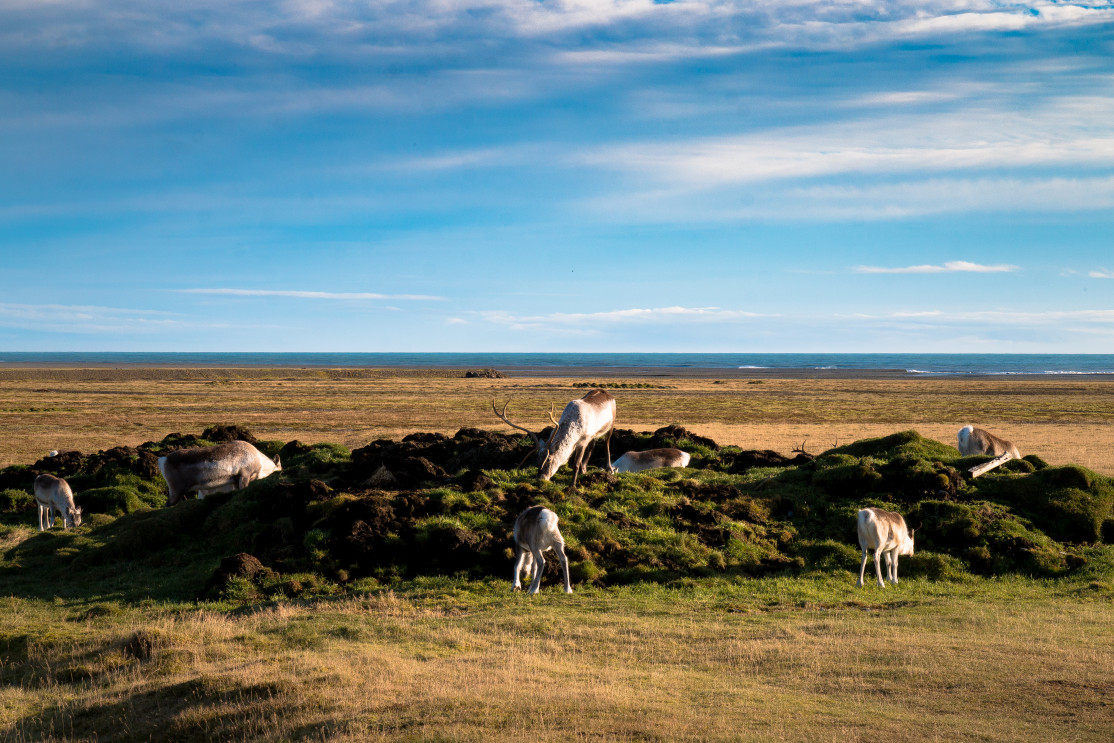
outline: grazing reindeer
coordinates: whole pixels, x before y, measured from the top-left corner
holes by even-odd
[[[687,467],[690,461],[690,454],[676,448],[661,448],[638,452],[628,452],[618,458],[612,465],[613,471],[634,473],[649,469],[669,467]]]
[[[1015,445],[1009,441],[1000,438],[983,429],[967,425],[960,429],[957,435],[959,452],[966,456],[981,454],[997,457],[1009,453],[1011,457],[1017,459],[1021,458],[1019,451]]]
[[[600,437],[605,437],[607,468],[611,470],[609,442],[614,427],[616,406],[614,396],[597,388],[581,398],[568,403],[558,421],[551,409],[549,416],[555,427],[547,441],[543,441],[539,435],[509,421],[505,415],[507,405],[499,412],[493,399],[492,405],[494,413],[507,424],[530,435],[535,442],[539,465],[538,478],[547,481],[575,454],[574,473],[572,487],[576,488],[578,475],[586,471],[595,440]]]
[[[866,508],[859,511],[857,520],[858,540],[863,553],[858,586],[863,586],[866,565],[870,551],[873,551],[877,579],[880,587],[884,587],[881,565],[881,557],[885,556],[887,578],[894,584],[898,584],[898,555],[914,555],[914,531],[909,531],[901,514],[876,508]]]
[[[246,487],[251,481],[264,478],[283,468],[278,457],[272,460],[249,443],[237,439],[211,447],[199,447],[175,450],[158,459],[158,466],[168,486],[168,506],[176,505],[190,491],[196,490],[200,499],[211,493],[228,492]]]
[[[34,495],[38,506],[40,531],[44,531],[52,527],[57,513],[62,515],[64,529],[81,525],[82,509],[75,506],[73,493],[68,483],[64,479],[45,473],[39,475],[34,482]]]
[[[571,594],[572,590],[570,581],[568,561],[564,551],[564,540],[558,529],[558,516],[552,511],[541,506],[532,506],[519,515],[514,524],[514,537],[516,545],[516,559],[514,569],[513,590],[521,590],[520,576],[525,569],[526,576],[534,575],[528,593],[532,595],[538,592],[545,566],[543,552],[551,548],[556,552],[561,563],[566,594]]]

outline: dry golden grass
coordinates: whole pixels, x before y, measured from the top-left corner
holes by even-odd
[[[0,597],[0,734],[2,740],[452,740],[761,741],[1098,740],[1110,737],[1114,610],[1109,582],[1040,582],[1014,578],[956,583],[915,580],[884,590],[854,588],[851,576],[834,576],[713,583],[685,591],[653,586],[580,590],[570,597],[549,588],[533,598],[508,594],[506,582],[466,584],[435,578],[406,598],[389,594],[266,608],[241,614],[187,606],[128,606],[105,596],[71,601]],[[361,445],[377,437],[476,426],[506,430],[490,413],[491,398],[512,399],[511,418],[540,428],[547,408],[581,395],[580,378],[491,380],[359,370],[38,370],[0,369],[0,464],[30,463],[52,448],[103,449],[225,423],[243,425],[262,438]],[[676,422],[722,443],[786,451],[805,442],[809,451],[911,427],[949,444],[963,423],[981,424],[1055,463],[1074,462],[1114,475],[1114,386],[1098,382],[1005,380],[719,380],[672,377],[653,381],[655,389],[619,389],[619,426],[646,430]],[[151,640],[151,657],[138,660],[123,649],[137,632]],[[30,529],[10,531],[0,549],[25,540]],[[633,381],[596,376],[598,382]]]
[[[509,430],[490,413],[490,399],[511,400],[509,416],[525,425],[543,427],[546,409],[583,394],[583,378],[464,379],[449,372],[407,373],[387,370],[263,369],[0,369],[0,466],[33,462],[52,449],[95,450],[159,439],[172,431],[199,432],[209,424],[239,424],[263,438],[341,443],[354,448],[380,437],[396,438],[415,431],[454,432],[464,425]],[[931,379],[890,380],[714,379],[676,377],[653,378],[653,389],[617,389],[619,426],[647,430],[676,422],[724,444],[786,452],[804,443],[814,453],[836,444],[910,428],[947,443],[953,443],[957,429],[968,422],[983,426],[1053,463],[1075,463],[1114,475],[1114,384],[1101,381],[1005,379],[987,380]],[[590,381],[614,383],[647,381],[596,376]]]
[[[906,591],[895,603],[854,606],[864,593],[847,586],[845,607],[764,608],[744,584],[727,603],[698,594],[648,597],[621,591],[517,596],[472,603],[402,600],[390,594],[307,606],[282,605],[243,616],[206,612],[143,619],[141,612],[79,622],[30,650],[34,672],[0,690],[0,722],[15,740],[58,739],[383,740],[657,740],[924,741],[1101,740],[1110,733],[1114,658],[1113,608],[1108,601],[1065,601],[1019,586],[1027,611],[1019,612],[992,587],[945,599]],[[129,635],[139,630],[154,640],[151,658],[138,661],[121,651]],[[32,626],[39,613],[33,606],[8,601],[13,630]],[[127,736],[107,726],[127,724]]]

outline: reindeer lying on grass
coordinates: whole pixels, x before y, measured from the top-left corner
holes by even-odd
[[[158,467],[168,485],[168,506],[173,506],[181,500],[191,491],[197,490],[199,500],[211,493],[228,492],[246,487],[251,481],[264,478],[283,468],[278,457],[272,460],[249,443],[235,439],[212,447],[199,447],[175,450],[158,459]]]
[[[1013,459],[1021,459],[1019,451],[1013,443],[998,437],[981,428],[968,425],[960,429],[957,435],[958,448],[961,454],[967,456],[981,454],[997,457],[1009,453]]]
[[[687,467],[691,458],[690,454],[676,448],[660,448],[639,452],[627,452],[612,463],[612,469],[617,472],[623,472],[634,473],[650,469],[670,467]]]
[[[543,552],[551,548],[556,552],[562,568],[566,593],[572,593],[569,571],[568,561],[564,551],[564,540],[558,529],[558,517],[554,512],[541,506],[532,506],[519,515],[514,524],[514,537],[516,545],[516,559],[514,568],[513,591],[521,590],[522,586],[520,580],[524,570],[527,576],[534,575],[528,593],[532,595],[538,592],[545,566]]]
[[[75,506],[73,493],[68,483],[63,479],[50,474],[39,474],[34,483],[34,495],[38,506],[40,531],[45,531],[53,526],[57,513],[63,516],[63,529],[80,526],[82,518],[82,509]]]
[[[898,555],[914,555],[914,532],[907,529],[904,519],[900,514],[877,508],[866,508],[859,511],[857,520],[858,540],[863,553],[858,586],[863,586],[866,565],[869,553],[873,552],[877,579],[880,587],[885,587],[882,574],[881,563],[882,555],[886,561],[886,577],[894,584],[898,584]]]

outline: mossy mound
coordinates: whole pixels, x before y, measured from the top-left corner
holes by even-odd
[[[750,576],[858,570],[855,515],[865,505],[898,510],[917,531],[918,556],[903,560],[903,574],[941,580],[1016,572],[1053,577],[1114,562],[1101,542],[1114,533],[1114,486],[1109,479],[1079,467],[1050,467],[1023,459],[1014,472],[1002,467],[974,481],[965,477],[965,459],[953,448],[908,431],[842,446],[815,457],[721,447],[677,426],[650,432],[616,431],[611,452],[675,444],[699,455],[698,467],[616,475],[594,467],[571,492],[567,467],[552,482],[538,482],[533,467],[516,468],[533,446],[527,437],[466,428],[453,435],[414,433],[401,441],[379,440],[351,452],[338,445],[256,441],[258,446],[283,458],[283,470],[236,493],[215,495],[166,508],[163,481],[148,465],[157,454],[183,443],[212,444],[205,436],[251,435],[232,426],[198,436],[175,434],[161,441],[0,471],[0,482],[28,480],[41,464],[66,471],[87,514],[87,526],[65,534],[36,535],[7,553],[7,562],[21,565],[23,585],[33,593],[35,570],[50,574],[67,564],[84,581],[127,581],[135,570],[146,576],[145,588],[180,597],[243,601],[332,593],[355,579],[389,582],[426,575],[509,576],[513,555],[512,523],[523,510],[539,503],[557,511],[576,580],[602,585],[711,576]],[[28,490],[0,490],[0,521],[29,506]],[[221,559],[244,553],[264,567],[249,574]],[[556,580],[557,560],[548,560],[546,571]]]
[[[981,496],[1009,505],[1013,510],[1040,525],[1041,530],[1050,537],[1058,541],[1078,543],[1103,541],[1103,524],[1111,517],[1114,506],[1114,483],[1108,478],[1081,467],[1070,465],[1059,467],[1048,467],[1022,477],[1002,477],[988,479],[977,488]]]
[[[914,430],[907,430],[882,437],[865,439],[828,450],[824,455],[847,455],[858,458],[870,457],[879,461],[889,461],[900,457],[914,459],[949,463],[959,458],[958,450],[950,446],[922,436]]]

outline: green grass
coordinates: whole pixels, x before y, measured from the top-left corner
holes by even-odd
[[[477,480],[460,461],[518,461],[524,443],[514,436],[422,437],[351,452],[336,445],[259,444],[270,453],[283,451],[284,470],[241,491],[167,507],[144,450],[83,458],[69,476],[86,481],[84,526],[39,533],[20,487],[0,491],[0,727],[11,740],[483,740],[508,736],[547,740],[761,740],[1096,739],[1109,730],[1109,670],[1114,660],[1114,549],[1104,542],[1112,502],[1110,480],[1080,467],[1024,466],[970,481],[961,474],[974,460],[908,431],[846,445],[797,465],[736,470],[737,450],[682,437],[676,443],[701,453],[701,467],[612,476],[593,469],[574,492],[564,469],[553,482],[538,482],[532,470],[485,469]],[[536,502],[556,510],[567,542],[576,593],[563,595],[552,559],[538,596],[510,593],[511,524],[520,511]],[[856,588],[860,554],[854,538],[854,513],[865,504],[894,508],[917,526],[918,554],[902,559],[900,586]],[[363,486],[370,467],[420,456],[444,468],[449,476],[392,492]],[[257,565],[250,574],[222,574],[230,556]],[[0,471],[2,482],[21,483],[33,474],[20,466]],[[154,452],[198,437],[179,437],[150,446]]]
[[[587,738],[615,740],[872,740],[1095,740],[1108,733],[1109,666],[1114,658],[1111,589],[1076,580],[1036,580],[1014,576],[953,581],[908,580],[893,589],[854,588],[852,576],[838,572],[810,577],[695,579],[673,586],[645,583],[606,589],[583,587],[570,597],[551,587],[533,597],[508,593],[509,581],[427,577],[340,598],[302,602],[282,600],[231,613],[227,603],[147,604],[8,598],[0,600],[6,622],[0,634],[0,721],[10,740],[356,740],[486,740],[507,735],[550,741]]]

